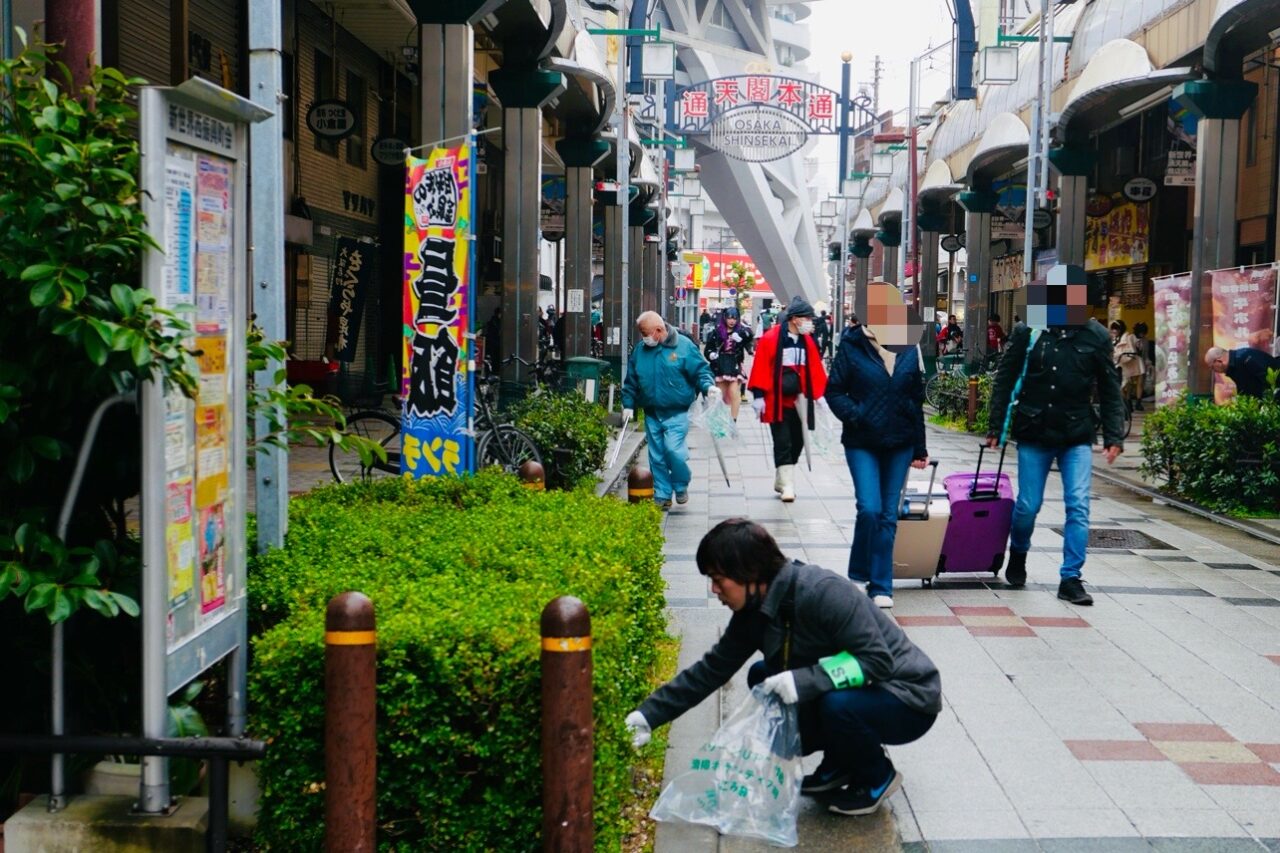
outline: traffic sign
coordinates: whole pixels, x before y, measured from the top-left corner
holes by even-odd
[[[1047,208],[1038,208],[1033,211],[1032,218],[1032,225],[1034,230],[1042,230],[1049,227],[1052,223],[1053,219],[1052,213]]]
[[[940,244],[943,251],[950,253],[955,253],[965,246],[961,235],[950,234],[943,237]]]

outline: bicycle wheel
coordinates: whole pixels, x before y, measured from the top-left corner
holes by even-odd
[[[942,372],[937,372],[926,381],[925,390],[925,401],[936,411],[942,410],[942,389],[943,381],[941,380]]]
[[[1124,408],[1124,427],[1123,438],[1129,438],[1132,428],[1133,420],[1132,410],[1126,401]]]
[[[542,458],[535,442],[529,435],[518,428],[508,424],[502,424],[481,434],[477,446],[477,469],[492,466],[498,466],[508,473],[516,473],[521,465],[527,461],[532,461],[542,465]]]
[[[345,450],[330,440],[329,453],[330,470],[338,483],[356,482],[374,477],[399,476],[401,448],[400,419],[384,411],[361,411],[348,418],[346,432],[376,442],[386,449],[387,455],[386,463],[375,457],[369,467],[362,465],[359,454],[353,450]]]

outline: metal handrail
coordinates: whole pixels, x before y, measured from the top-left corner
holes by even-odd
[[[208,760],[209,812],[206,846],[207,853],[224,853],[227,849],[229,802],[229,761],[243,762],[265,757],[266,744],[262,741],[239,737],[149,738],[143,737],[84,735],[0,735],[0,753],[67,755],[72,754],[99,754],[202,758]]]

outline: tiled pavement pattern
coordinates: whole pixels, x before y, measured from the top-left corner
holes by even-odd
[[[1055,599],[1063,507],[1057,474],[1053,474],[1029,559],[1030,584],[1012,591],[988,575],[897,585],[894,615],[943,671],[945,707],[932,731],[915,744],[890,750],[906,782],[891,804],[905,849],[943,851],[1280,850],[1280,555],[1248,556],[1224,544],[1237,534],[1210,528],[1211,541],[1126,493],[1094,483],[1093,529],[1139,531],[1156,540],[1147,547],[1092,548],[1085,573],[1097,605],[1077,609]],[[717,639],[730,615],[710,594],[692,559],[700,537],[718,520],[744,514],[769,527],[786,554],[845,573],[854,512],[851,483],[840,447],[825,447],[814,453],[812,473],[799,465],[798,501],[786,506],[774,497],[767,434],[744,409],[738,441],[722,442],[731,481],[726,487],[705,431],[692,434],[694,479],[689,505],[673,509],[666,521],[666,576],[673,631],[682,634],[681,667],[693,662]],[[801,850],[896,850],[883,822],[829,816],[808,800],[801,816]],[[678,769],[744,695],[745,670],[731,686],[674,724],[667,767]],[[658,852],[766,849],[704,830],[665,824],[659,827]],[[977,453],[974,438],[930,430],[930,450],[941,463],[939,475],[971,469]]]

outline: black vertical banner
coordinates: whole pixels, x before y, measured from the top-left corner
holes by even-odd
[[[373,247],[350,237],[339,237],[336,242],[334,262],[332,268],[330,316],[332,325],[329,336],[334,346],[334,358],[340,362],[354,362],[363,308],[368,288],[372,286],[374,257]]]

